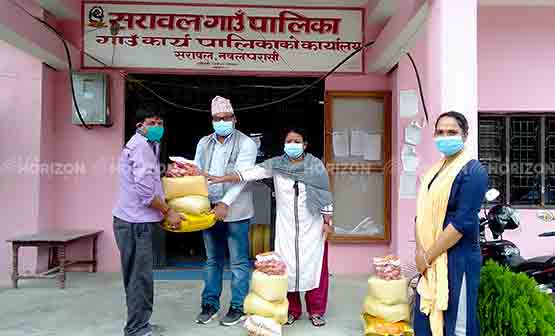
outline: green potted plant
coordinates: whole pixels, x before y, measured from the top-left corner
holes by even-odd
[[[516,274],[490,260],[482,269],[479,293],[478,314],[480,321],[482,336],[555,336],[555,307],[551,297],[537,289],[537,282],[524,274]]]

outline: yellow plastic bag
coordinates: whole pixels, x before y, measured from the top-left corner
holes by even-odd
[[[199,215],[184,213],[180,213],[185,216],[185,220],[182,221],[180,227],[177,229],[172,229],[167,221],[164,221],[162,224],[163,229],[172,232],[182,233],[187,232],[192,232],[199,231],[207,229],[211,227],[215,224],[216,220],[215,214],[210,213],[206,213]]]
[[[272,302],[277,301],[282,301],[287,298],[288,284],[288,275],[268,275],[262,272],[258,271],[254,271],[252,277],[252,291],[265,300]]]
[[[383,319],[387,322],[391,322],[391,323],[403,321],[409,321],[410,317],[410,309],[408,304],[386,305],[380,302],[376,299],[371,296],[367,296],[364,302],[364,313]]]
[[[173,199],[168,202],[168,205],[177,212],[198,215],[209,212],[210,208],[210,203],[207,197],[203,196],[191,195],[193,196],[178,197],[180,198]]]
[[[281,302],[270,302],[265,300],[259,296],[255,293],[251,292],[246,298],[244,302],[244,310],[246,314],[251,315],[256,315],[273,319],[274,320],[281,325],[283,325],[287,322],[288,314],[288,308],[289,304],[286,298]]]
[[[368,279],[368,283],[369,295],[377,299],[381,303],[389,305],[404,304],[408,303],[408,281],[405,277],[398,280],[385,280],[374,276]]]
[[[362,318],[364,325],[364,336],[414,336],[414,332],[408,323],[404,322],[391,323],[387,322],[382,319],[377,318],[367,314],[363,314]]]
[[[184,176],[182,177],[163,177],[162,179],[163,187],[166,199],[170,200],[181,197],[195,195],[208,197],[208,189],[206,179],[204,176]]]
[[[251,224],[249,231],[250,253],[250,258],[255,258],[257,254],[270,251],[271,226],[264,224]]]

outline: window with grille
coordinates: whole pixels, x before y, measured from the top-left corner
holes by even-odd
[[[497,188],[500,192],[500,196],[495,202],[526,206],[547,205],[555,205],[555,115],[513,115],[507,116],[480,114],[479,119],[479,159],[487,167],[490,179],[490,188]]]
[[[490,188],[495,188],[500,191],[500,197],[496,200],[503,203],[506,193],[506,173],[503,168],[506,163],[505,124],[503,118],[489,117],[480,118],[479,127],[479,157],[481,162],[488,168]]]
[[[555,204],[555,117],[550,117],[545,119],[545,165],[546,169],[545,174],[545,187],[544,198],[546,204]]]

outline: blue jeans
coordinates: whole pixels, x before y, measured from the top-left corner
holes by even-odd
[[[202,305],[210,305],[219,311],[220,307],[220,298],[222,290],[226,240],[229,248],[230,260],[230,266],[232,274],[231,285],[232,297],[230,307],[236,309],[243,310],[243,302],[249,290],[250,272],[249,249],[249,226],[251,219],[232,222],[217,222],[214,226],[207,230],[203,231],[204,240],[206,251],[207,259],[205,271],[205,286],[202,295]]]

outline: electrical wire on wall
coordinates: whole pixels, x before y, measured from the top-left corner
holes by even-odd
[[[75,94],[75,90],[72,76],[73,72],[72,61],[70,53],[69,48],[66,41],[60,32],[54,27],[50,24],[44,20],[34,15],[27,10],[22,6],[15,1],[11,1],[14,5],[21,9],[30,16],[44,25],[56,34],[58,38],[62,41],[65,51],[67,59],[69,76],[70,87],[72,96],[72,100],[77,113],[79,119],[83,126],[87,129],[92,129],[92,127],[86,123],[80,111],[76,98]]]
[[[429,122],[429,117],[427,107],[426,105],[424,96],[420,77],[418,69],[412,56],[409,51],[408,53],[407,51],[407,56],[408,56],[415,72],[416,77],[418,85],[420,96],[422,103],[426,121],[427,125]]]

